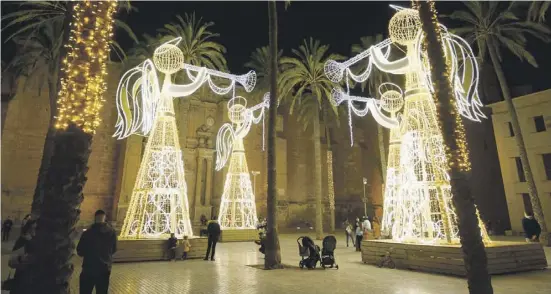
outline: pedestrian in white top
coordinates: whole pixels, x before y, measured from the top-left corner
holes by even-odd
[[[362,227],[365,233],[365,231],[371,232],[372,230],[371,225],[371,221],[370,223],[369,218],[370,217],[366,216],[365,215],[364,220],[362,224]]]

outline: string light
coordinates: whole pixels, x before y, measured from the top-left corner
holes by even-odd
[[[158,47],[154,52],[153,61],[149,59],[124,74],[117,89],[117,101],[118,119],[114,136],[120,139],[136,134],[149,136],[132,194],[130,204],[123,225],[120,237],[124,239],[151,239],[166,238],[173,232],[178,238],[193,235],[189,214],[189,208],[184,168],[175,117],[173,98],[189,96],[211,79],[210,75],[221,73],[204,68],[187,68],[197,72],[190,84],[181,85],[172,83],[171,75],[185,68],[182,51],[176,46],[182,38],[176,38]],[[222,73],[231,80],[232,88],[240,76]],[[246,111],[245,118],[259,123],[258,118]],[[161,87],[156,70],[164,74],[164,80]]]
[[[397,11],[389,24],[390,40],[406,47],[406,57],[390,62],[383,50],[389,45],[385,39],[384,45],[375,45],[358,56],[370,59],[368,67],[374,64],[381,71],[396,74],[406,74],[405,94],[397,85],[388,84],[392,89],[379,90],[382,99],[364,98],[350,95],[347,68],[342,68],[353,64],[350,60],[342,63],[330,62],[326,63],[326,72],[337,79],[341,71],[346,77],[347,92],[333,90],[333,98],[336,105],[348,100],[349,112],[359,116],[366,115],[368,106],[362,109],[353,105],[350,101],[369,103],[391,113],[390,119],[399,123],[399,127],[391,128],[389,155],[384,203],[382,233],[400,242],[431,243],[455,243],[459,241],[457,219],[451,199],[451,188],[448,172],[449,164],[455,164],[464,169],[470,168],[464,130],[461,121],[461,116],[474,120],[480,120],[484,115],[478,109],[482,106],[475,88],[478,81],[478,68],[471,49],[458,37],[447,32],[443,34],[449,63],[453,68],[452,74],[448,76],[453,83],[455,97],[451,97],[456,128],[455,135],[460,151],[453,155],[454,160],[450,160],[451,153],[443,143],[441,130],[436,114],[435,100],[431,94],[432,82],[427,74],[430,69],[422,41],[419,16],[416,10],[393,6]],[[469,78],[466,74],[466,65],[470,66],[474,72]],[[464,90],[464,83],[471,81],[468,90]],[[404,110],[402,115],[396,114],[403,104]],[[487,234],[483,231],[484,240],[489,241]],[[352,61],[357,62],[362,58],[353,57]]]
[[[328,180],[328,196],[330,209],[333,211],[335,208],[335,199],[334,188],[333,167],[333,154],[331,150],[327,151],[327,160]],[[327,143],[330,144],[330,142]]]
[[[225,165],[229,157],[230,160],[229,169],[226,176],[219,214],[219,222],[222,228],[231,229],[255,229],[257,219],[255,197],[252,187],[246,159],[243,141],[244,137],[248,134],[253,123],[258,124],[265,115],[265,110],[269,108],[269,93],[265,93],[263,102],[247,109],[247,100],[239,96],[232,98],[228,103],[228,113],[231,123],[224,124],[220,129],[217,136],[217,149],[216,170],[221,170]],[[260,110],[259,115],[255,117],[254,112]]]
[[[74,4],[74,11],[70,24],[69,40],[65,46],[67,53],[62,62],[61,75],[61,85],[58,95],[58,113],[55,124],[56,129],[66,129],[70,124],[74,124],[87,133],[93,134],[102,121],[99,114],[104,102],[103,94],[107,87],[106,81],[107,73],[106,66],[110,50],[110,41],[113,35],[114,16],[117,6],[117,1],[83,1]],[[96,20],[91,22],[90,18]]]

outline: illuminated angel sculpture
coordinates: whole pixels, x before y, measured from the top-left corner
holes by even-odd
[[[227,123],[222,126],[218,133],[216,148],[217,152],[216,166],[216,170],[221,170],[226,164],[229,158],[229,167],[224,186],[223,194],[221,198],[219,217],[219,222],[222,228],[229,229],[255,229],[257,220],[255,197],[253,191],[244,149],[243,139],[249,132],[253,123],[257,124],[262,120],[264,125],[265,110],[269,107],[269,93],[265,93],[263,102],[247,109],[247,102],[245,98],[237,96],[231,99],[228,103],[228,113],[231,123]],[[259,111],[258,116],[255,116],[255,111]]]
[[[329,60],[325,66],[325,73],[333,82],[340,82],[345,75],[346,81],[346,91],[333,90],[335,102],[350,96],[349,78],[357,82],[362,82],[368,79],[374,65],[380,70],[391,74],[404,75],[406,81],[404,95],[397,85],[390,84],[394,89],[380,90],[380,100],[359,97],[347,99],[349,110],[349,122],[351,126],[351,112],[363,117],[369,111],[358,111],[358,104],[366,103],[366,109],[371,109],[376,120],[382,125],[391,129],[382,229],[384,235],[390,236],[396,241],[429,243],[434,242],[459,242],[457,220],[451,200],[451,190],[442,136],[438,124],[435,105],[432,96],[432,86],[426,53],[423,49],[423,36],[417,10],[394,7],[398,12],[390,19],[389,29],[390,38],[375,45],[344,63]],[[478,96],[478,69],[476,59],[471,49],[463,39],[447,31],[441,24],[443,31],[442,38],[446,55],[452,70],[451,76],[458,113],[465,118],[479,122],[485,116],[481,110],[482,104]],[[392,44],[406,46],[406,55],[402,58],[390,60]],[[358,75],[351,72],[350,66],[368,57],[367,69]],[[390,119],[396,119],[395,113],[403,106],[404,110],[398,118],[399,123],[381,118],[377,107],[392,114]],[[482,225],[484,240],[489,239]]]
[[[236,76],[208,69],[185,64],[182,51],[176,46],[182,38],[178,38],[161,45],[154,52],[153,61],[147,60],[124,74],[117,89],[117,97],[118,119],[114,136],[120,139],[136,134],[149,137],[145,149],[122,228],[120,237],[126,239],[147,239],[166,238],[173,232],[179,239],[185,235],[193,236],[190,220],[183,160],[179,143],[173,103],[173,98],[189,96],[206,82],[216,94],[224,94],[234,89],[236,81],[242,84],[248,92],[253,89],[256,79],[254,72],[241,76]],[[186,70],[192,83],[183,85],[172,84],[171,76],[182,69]],[[213,83],[210,76],[215,76],[230,79],[230,86],[220,87]],[[164,74],[164,80],[161,87],[156,70]],[[196,71],[195,76],[190,73]]]

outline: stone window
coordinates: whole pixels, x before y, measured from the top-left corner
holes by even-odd
[[[524,175],[523,166],[520,157],[515,157],[515,161],[516,165],[518,178],[520,182],[526,182],[525,173]]]
[[[533,118],[534,120],[535,128],[536,132],[542,132],[546,131],[546,127],[545,122],[543,116],[540,115]]]
[[[514,133],[513,126],[512,128],[512,123],[510,122],[507,123],[509,133],[509,137],[514,137],[515,134]]]
[[[524,207],[525,214],[526,213],[530,215],[533,215],[533,210],[532,205],[530,199],[530,195],[527,193],[523,193],[521,194],[522,198]]]
[[[551,153],[546,153],[548,154],[542,154],[543,163],[546,176],[547,181],[548,180],[551,180]]]

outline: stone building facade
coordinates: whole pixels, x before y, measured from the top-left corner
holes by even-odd
[[[9,215],[19,220],[29,212],[41,157],[49,117],[48,92],[47,86],[39,90],[33,83],[20,79],[14,98],[7,103],[2,135],[2,215]],[[115,93],[121,74],[121,67],[117,64],[111,64],[109,70],[108,90],[105,94],[105,104],[101,111],[102,123],[94,136],[89,164],[88,180],[84,190],[84,201],[81,207],[81,223],[87,223],[92,220],[94,211],[101,208],[109,212],[109,218],[120,224],[125,216],[147,138],[134,135],[123,140],[117,140],[112,136],[117,119]],[[228,120],[226,103],[229,97],[215,96],[205,87],[192,97],[175,100],[180,143],[182,148],[192,221],[197,222],[201,214],[208,216],[217,215],[227,167],[220,172],[215,171],[215,141],[219,127]],[[277,129],[277,181],[279,222],[281,228],[300,226],[306,222],[315,223],[314,175],[311,170],[314,162],[312,138],[309,130],[304,131],[294,115],[290,115],[286,107],[280,107]],[[376,125],[372,122],[357,122],[357,145],[350,147],[347,125],[344,119],[340,130],[334,130],[333,147],[333,162],[337,228],[347,213],[351,217],[363,215],[362,190],[362,178],[367,177],[373,187],[380,187],[379,168],[371,157],[377,155]],[[256,178],[256,199],[259,216],[266,217],[267,165],[267,152],[262,150],[262,124],[255,125],[244,141],[249,170],[261,172]],[[329,226],[329,208],[327,194],[327,141],[322,137],[322,171],[325,221],[325,227]],[[382,203],[381,189],[374,188],[371,195],[377,203]],[[262,95],[255,95],[258,99],[248,97],[251,104],[257,103]]]
[[[513,99],[513,103],[518,115],[520,126],[537,191],[548,228],[551,227],[551,89],[518,97]],[[527,183],[522,170],[522,164],[520,160],[520,154],[514,136],[511,124],[511,119],[506,104],[502,101],[490,105],[493,113],[492,118],[504,185],[509,215],[513,233],[519,233],[523,232],[521,221],[525,212],[532,212],[532,207],[529,197]]]
[[[2,101],[2,214],[19,220],[29,212],[43,149],[49,115],[48,92],[47,86],[39,90],[35,83],[20,79],[14,96],[8,93],[11,86],[2,84],[2,96],[14,98]],[[337,229],[345,217],[353,218],[364,214],[364,205],[362,201],[364,191],[363,178],[368,178],[369,189],[365,192],[369,198],[368,215],[382,217],[382,176],[380,165],[376,123],[372,117],[354,118],[355,145],[351,147],[347,118],[342,116],[340,126],[331,129],[331,142],[326,141],[325,134],[321,131],[322,184],[324,227],[329,228],[329,215],[327,149],[330,142],[333,155],[333,170],[335,201],[335,218]],[[121,65],[111,63],[104,107],[101,111],[103,122],[94,136],[89,164],[88,181],[84,190],[84,201],[81,207],[81,223],[85,224],[91,221],[96,210],[101,208],[109,212],[109,218],[121,225],[127,209],[147,138],[134,135],[121,141],[112,137],[117,119],[115,93],[121,74]],[[215,141],[219,126],[228,121],[226,104],[229,98],[212,94],[208,88],[204,87],[191,97],[175,99],[175,106],[180,144],[183,150],[188,196],[192,221],[197,223],[201,214],[208,216],[217,215],[227,168],[215,172]],[[277,180],[279,224],[281,230],[315,223],[314,155],[311,130],[303,127],[285,106],[278,108],[279,116],[277,128]],[[473,192],[484,220],[501,220],[508,225],[506,206],[503,194],[503,187],[499,185],[488,187],[487,183],[496,173],[481,172],[489,166],[497,166],[497,174],[501,178],[494,144],[488,144],[489,148],[482,149],[481,144],[492,132],[490,123],[484,123],[484,127],[474,126],[472,131],[467,127],[472,156],[480,167],[473,163],[473,172],[480,170],[473,182]],[[267,153],[262,150],[262,124],[254,126],[244,141],[249,171],[260,171],[255,183],[257,210],[260,217],[266,217],[267,177]],[[250,94],[243,93],[251,105],[259,102],[263,93],[256,93]]]

